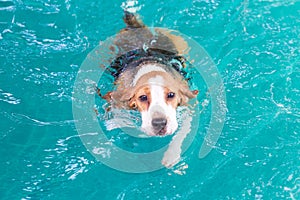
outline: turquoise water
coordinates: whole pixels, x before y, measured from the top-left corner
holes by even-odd
[[[97,161],[86,149],[82,143],[75,127],[72,112],[72,92],[75,78],[81,64],[89,52],[102,41],[116,33],[123,27],[121,5],[124,1],[92,1],[86,0],[46,1],[42,0],[30,1],[0,1],[0,131],[0,170],[0,199],[7,199],[196,199],[299,199],[300,187],[300,126],[300,86],[299,82],[300,32],[300,1],[295,1],[190,1],[138,1],[136,7],[141,7],[139,11],[146,25],[164,27],[177,30],[191,37],[206,49],[215,62],[225,84],[228,110],[225,125],[221,136],[212,152],[202,160],[198,158],[199,148],[203,140],[205,126],[199,128],[199,133],[190,148],[184,153],[182,161],[172,169],[162,169],[151,173],[137,174],[123,173],[110,168]],[[201,117],[204,124],[209,120],[209,109]]]

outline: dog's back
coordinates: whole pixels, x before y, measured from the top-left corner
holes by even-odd
[[[123,19],[126,25],[126,27],[119,32],[116,37],[114,42],[118,50],[117,54],[122,55],[128,52],[136,49],[151,48],[166,50],[176,54],[178,53],[176,46],[172,38],[171,38],[165,33],[161,29],[153,28],[149,28],[144,25],[142,21],[138,19],[138,16],[125,10]]]

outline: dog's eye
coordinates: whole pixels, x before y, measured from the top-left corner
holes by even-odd
[[[140,101],[143,102],[147,101],[148,99],[146,95],[141,95],[139,98]]]
[[[170,92],[167,94],[167,98],[170,99],[174,98],[175,97],[175,93],[174,92]]]

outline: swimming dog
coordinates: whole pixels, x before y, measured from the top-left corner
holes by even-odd
[[[188,45],[183,38],[173,34],[165,29],[158,28],[151,30],[147,27],[139,20],[137,15],[125,11],[124,20],[126,27],[117,34],[114,40],[114,44],[111,49],[118,52],[116,57],[107,69],[115,78],[114,84],[116,85],[116,90],[109,92],[102,97],[111,103],[113,107],[138,110],[141,113],[142,121],[141,129],[149,136],[163,136],[172,134],[177,130],[178,126],[176,115],[176,110],[178,106],[187,105],[188,101],[198,95],[198,90],[189,90],[188,80],[184,75],[185,59],[182,55],[187,53],[188,49]]]

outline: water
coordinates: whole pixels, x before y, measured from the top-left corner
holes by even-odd
[[[191,37],[204,47],[216,63],[225,84],[228,111],[224,128],[220,138],[213,151],[203,159],[198,159],[198,152],[205,133],[205,125],[199,128],[199,133],[190,148],[185,153],[181,162],[173,168],[142,174],[128,174],[111,169],[100,163],[87,151],[77,134],[72,113],[72,89],[78,69],[86,56],[99,42],[114,34],[123,27],[121,6],[123,1],[21,1],[0,1],[0,120],[1,130],[0,139],[1,151],[0,199],[173,199],[299,199],[300,183],[300,138],[299,133],[300,99],[299,68],[300,2],[295,0],[279,1],[176,1],[137,1],[135,7],[140,8],[139,12],[147,25],[165,27],[177,30]],[[202,115],[203,124],[207,123],[209,110]]]

